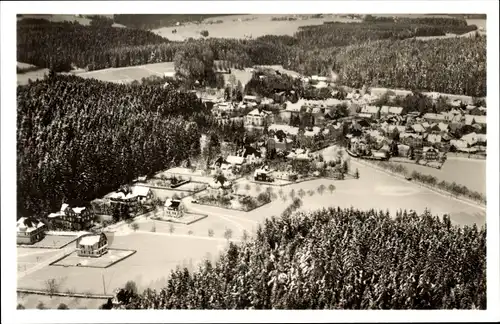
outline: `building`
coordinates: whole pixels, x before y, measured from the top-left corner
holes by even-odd
[[[478,124],[481,125],[486,125],[487,118],[486,117],[486,116],[485,116],[465,115],[465,124],[468,125]]]
[[[400,142],[406,145],[416,147],[421,147],[423,144],[423,136],[418,134],[410,133],[406,133],[406,132],[400,134]]]
[[[228,102],[221,102],[214,104],[213,112],[219,115],[228,114],[234,111],[235,108],[234,107],[232,103]]]
[[[422,150],[422,158],[428,161],[434,161],[438,160],[439,156],[439,151],[436,149],[432,147],[424,147]]]
[[[429,122],[442,122],[446,120],[446,116],[442,114],[427,113],[423,115],[423,119]]]
[[[264,167],[257,169],[254,172],[254,180],[257,181],[271,182],[274,181],[273,177],[271,176],[272,172],[269,168],[268,166],[264,166]]]
[[[183,205],[181,200],[173,199],[168,199],[165,201],[164,208],[164,217],[179,218],[183,216],[185,211],[185,209]]]
[[[288,136],[297,136],[299,128],[297,127],[286,125],[272,124],[274,125],[269,126],[268,130],[271,131],[277,132],[277,131],[281,130]]]
[[[247,104],[247,105],[251,104],[252,105],[256,105],[260,103],[260,101],[257,96],[247,95],[246,94],[243,98],[243,103]]]
[[[86,230],[92,226],[93,215],[89,208],[83,207],[71,207],[67,204],[62,204],[60,211],[48,215],[51,225],[56,228],[71,231],[75,231]]]
[[[134,186],[132,189],[132,195],[136,197],[138,202],[144,203],[148,201],[153,198],[153,193],[151,189],[152,188],[141,186]]]
[[[245,162],[245,158],[240,156],[236,156],[230,155],[229,157],[228,155],[225,161],[233,166],[233,169],[239,169]]]
[[[99,234],[87,234],[82,236],[77,239],[76,245],[77,255],[81,257],[99,257],[108,252],[108,239],[104,233]]]
[[[260,126],[268,125],[272,124],[274,120],[272,112],[263,110],[255,109],[254,109],[246,115],[244,121],[245,125]]]
[[[426,131],[425,127],[421,124],[415,124],[411,126],[412,130],[416,133],[422,134],[423,133]]]
[[[429,143],[433,144],[437,144],[441,143],[442,139],[442,136],[438,134],[428,134],[426,138],[426,141]]]
[[[367,105],[361,109],[361,113],[365,114],[369,114],[373,116],[374,117],[379,113],[380,109],[379,107]]]
[[[33,244],[43,239],[45,232],[46,227],[45,224],[34,218],[21,217],[17,222],[17,244]]]
[[[383,106],[382,106],[380,110],[380,114],[382,115],[389,116],[398,116],[402,114],[403,110],[403,108],[401,107]]]

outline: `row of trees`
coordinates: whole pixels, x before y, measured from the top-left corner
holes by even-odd
[[[456,182],[439,181],[439,179],[431,175],[421,173],[417,171],[410,172],[406,167],[402,165],[383,162],[378,162],[374,161],[372,162],[379,166],[390,171],[401,174],[407,177],[410,177],[414,180],[428,185],[433,186],[445,191],[449,192],[455,196],[462,196],[484,204],[486,204],[486,196],[476,191],[472,190],[465,186],[454,183]]]
[[[191,273],[186,269],[179,268],[172,272],[166,287],[158,291],[148,289],[122,306],[129,309],[457,309],[486,308],[486,228],[462,227],[453,226],[448,215],[442,219],[427,212],[421,216],[413,212],[399,211],[394,219],[387,213],[372,211],[361,212],[353,209],[329,209],[310,213],[285,213],[279,218],[268,219],[257,231],[255,239],[238,245],[231,244],[226,252],[213,264],[207,260],[198,270]]]
[[[119,85],[71,76],[55,76],[17,88],[17,139],[18,209],[30,215],[44,215],[60,207],[61,201],[75,199],[87,201],[100,197],[139,176],[164,169],[172,163],[178,163],[200,153],[200,129],[204,124],[195,122],[205,115],[203,106],[195,96],[160,87],[139,85],[133,86]]]

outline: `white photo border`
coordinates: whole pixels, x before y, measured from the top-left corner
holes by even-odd
[[[193,322],[289,322],[395,322],[451,322],[498,321],[500,300],[499,270],[499,178],[499,149],[498,50],[498,1],[492,1],[205,1],[83,1],[79,2],[61,1],[32,1],[28,2],[1,2],[1,176],[2,182],[1,203],[1,241],[2,278],[1,293],[2,323],[77,323],[106,322],[113,323],[176,322],[180,323]],[[487,80],[491,95],[487,96],[487,106],[492,108],[488,110],[487,209],[487,311],[462,310],[446,311],[347,311],[163,311],[149,311],[131,310],[127,311],[69,310],[63,312],[51,310],[16,310],[16,263],[14,221],[16,206],[16,72],[15,68],[16,54],[16,14],[77,14],[158,13],[241,13],[262,14],[327,13],[487,13]]]

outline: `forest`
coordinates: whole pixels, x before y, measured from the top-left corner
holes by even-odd
[[[415,35],[442,35],[447,32],[462,33],[476,28],[476,26],[467,26],[464,19],[429,18],[401,19],[394,23],[383,22],[336,23],[305,27],[292,36],[265,36],[252,40],[220,39],[209,38],[182,42],[171,42],[147,31],[137,29],[90,26],[83,26],[72,23],[35,22],[31,19],[18,24],[18,61],[51,68],[57,71],[65,71],[74,66],[91,70],[171,61],[175,61],[177,52],[188,53],[197,48],[198,61],[207,56],[214,60],[224,60],[239,68],[255,65],[267,65],[278,64],[306,75],[316,74],[329,76],[332,70],[338,73],[341,82],[353,88],[368,85],[422,91],[432,91],[481,97],[486,96],[486,37],[416,40]]]
[[[165,287],[159,291],[148,289],[138,295],[125,289],[119,293],[122,304],[119,308],[134,309],[486,309],[486,227],[478,229],[476,225],[461,227],[452,224],[448,215],[441,218],[427,211],[421,216],[412,211],[400,211],[392,218],[388,212],[330,208],[314,212],[283,213],[280,217],[269,218],[258,230],[254,238],[237,245],[232,243],[214,264],[207,260],[196,270],[190,273],[186,268],[172,271]]]
[[[100,197],[137,177],[168,168],[172,163],[176,164],[200,153],[199,141],[201,129],[207,124],[205,108],[194,94],[188,94],[152,85],[120,85],[72,76],[53,76],[17,88],[17,191],[18,210],[24,215],[42,217],[60,206],[61,202],[74,200],[87,201]]]

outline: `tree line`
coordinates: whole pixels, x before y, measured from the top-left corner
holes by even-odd
[[[414,212],[398,211],[393,219],[388,212],[362,211],[351,209],[330,209],[309,213],[285,213],[280,217],[269,219],[257,230],[256,237],[239,245],[231,244],[214,264],[207,260],[194,272],[179,268],[172,272],[165,287],[159,291],[148,289],[140,294],[131,294],[120,307],[130,309],[486,309],[486,227],[478,229],[476,225],[461,227],[452,224],[449,216],[432,216],[428,210],[422,216]]]
[[[200,132],[210,121],[204,117],[207,113],[199,100],[192,94],[178,92],[174,89],[143,85],[121,85],[76,77],[55,75],[17,88],[17,187],[18,209],[28,216],[44,216],[60,207],[61,202],[75,199],[87,201],[100,197],[139,176],[153,173],[185,160],[200,153]]]

